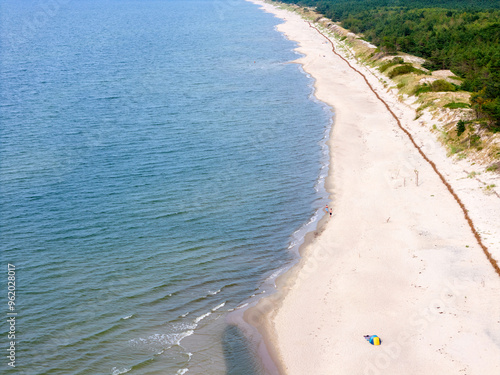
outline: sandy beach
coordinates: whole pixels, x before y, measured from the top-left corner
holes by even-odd
[[[473,234],[458,203],[430,165],[419,153],[384,105],[369,88],[363,77],[332,52],[331,43],[297,14],[256,0],[250,0],[285,21],[277,29],[298,44],[297,51],[304,55],[296,61],[315,79],[315,96],[333,108],[335,116],[330,141],[330,172],[326,185],[331,196],[332,218],[325,217],[321,226],[301,250],[302,257],[298,265],[277,281],[278,293],[249,312],[248,321],[261,321],[257,315],[262,315],[270,349],[286,375],[316,374],[470,374],[492,375],[500,373],[500,278]],[[414,109],[383,87],[375,74],[351,61],[367,78],[451,186],[465,206],[485,246],[494,259],[500,260],[500,204],[498,175],[484,173],[477,179],[467,177],[480,166],[447,158],[445,149],[437,142],[434,135],[416,121]],[[362,336],[375,334],[381,337],[382,345],[373,347]],[[484,190],[485,184],[498,186],[489,194]]]

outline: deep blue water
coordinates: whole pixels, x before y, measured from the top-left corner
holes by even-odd
[[[279,20],[242,0],[80,0],[23,1],[5,0],[1,2],[0,109],[0,184],[2,281],[7,279],[7,262],[16,265],[16,374],[264,374],[251,344],[224,317],[260,291],[265,280],[291,262],[295,254],[289,250],[325,201],[320,177],[325,175],[325,138],[332,113],[312,98],[312,82],[292,60],[298,57],[293,51],[295,45],[273,29]],[[2,351],[8,347],[6,322],[0,326]],[[2,356],[1,372],[10,370]],[[6,289],[2,310],[6,312]]]

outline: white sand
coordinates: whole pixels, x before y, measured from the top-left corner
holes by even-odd
[[[316,97],[334,108],[335,122],[330,141],[331,169],[327,186],[332,193],[333,218],[329,219],[323,231],[305,250],[304,256],[287,281],[279,308],[270,314],[271,324],[269,330],[276,351],[288,375],[323,374],[470,374],[487,375],[500,374],[500,280],[472,234],[461,209],[427,162],[421,157],[384,106],[369,89],[363,79],[334,54],[325,39],[296,14],[253,0],[285,21],[278,27],[289,39],[299,42],[298,51],[306,56],[297,60],[316,81]],[[366,73],[376,89],[390,105],[462,199],[486,245],[496,259],[500,260],[500,197],[484,194],[483,183],[466,175],[477,167],[446,158],[445,151],[435,140],[434,135],[414,121],[415,112],[385,91],[374,74]],[[382,346],[372,346],[362,336],[366,334],[378,334],[383,341]],[[486,183],[500,185],[498,176],[484,173],[480,176]],[[416,186],[414,170],[418,170],[419,186]]]

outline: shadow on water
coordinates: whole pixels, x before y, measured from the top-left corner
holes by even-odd
[[[228,325],[223,334],[223,351],[227,370],[226,375],[266,375],[265,371],[257,358],[256,350],[253,349],[246,338],[238,327],[233,325]]]

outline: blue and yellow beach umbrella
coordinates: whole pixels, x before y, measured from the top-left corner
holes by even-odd
[[[367,335],[365,336],[364,336],[369,342],[370,344],[375,345],[380,345],[381,343],[381,339],[376,335],[370,335],[372,336]]]

